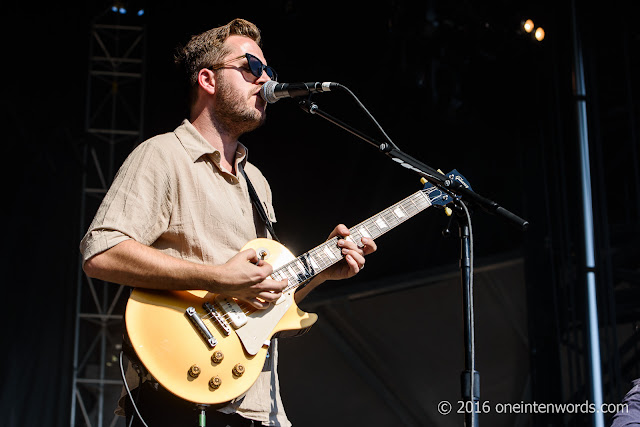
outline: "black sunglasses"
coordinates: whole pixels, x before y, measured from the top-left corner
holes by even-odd
[[[271,67],[263,64],[260,59],[250,53],[246,53],[242,55],[232,59],[226,61],[220,64],[214,65],[208,68],[215,71],[222,68],[229,63],[234,61],[238,59],[246,57],[248,65],[250,71],[255,77],[260,78],[265,71],[267,75],[272,81],[277,81],[277,74],[275,70]]]

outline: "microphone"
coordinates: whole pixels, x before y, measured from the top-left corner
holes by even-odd
[[[301,97],[313,93],[327,92],[340,86],[338,83],[330,82],[318,82],[296,83],[280,83],[270,80],[264,83],[260,91],[261,96],[267,103],[274,103],[282,98],[292,98]]]

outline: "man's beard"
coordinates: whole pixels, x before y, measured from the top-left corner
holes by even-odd
[[[216,120],[224,132],[238,137],[243,134],[254,130],[263,124],[266,116],[255,108],[250,107],[248,102],[249,96],[245,97],[238,91],[234,92],[230,85],[225,82],[224,78],[218,77],[214,111]]]

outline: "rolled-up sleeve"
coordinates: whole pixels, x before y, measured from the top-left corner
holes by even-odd
[[[162,150],[163,144],[157,144],[150,140],[137,147],[128,157],[119,170],[110,188],[99,207],[93,220],[80,244],[83,263],[92,257],[111,248],[125,240],[132,239],[150,246],[166,229],[171,215],[171,194],[172,190],[171,179],[173,166],[170,160],[170,155]]]

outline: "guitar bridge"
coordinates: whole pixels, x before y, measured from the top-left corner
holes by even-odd
[[[200,318],[197,313],[194,307],[188,307],[185,312],[187,316],[191,321],[195,327],[205,340],[210,347],[213,348],[217,345],[217,341]]]
[[[231,333],[231,329],[227,321],[223,318],[216,308],[209,302],[203,303],[203,308],[210,314],[212,319],[214,319],[216,323],[223,331],[228,337]]]

